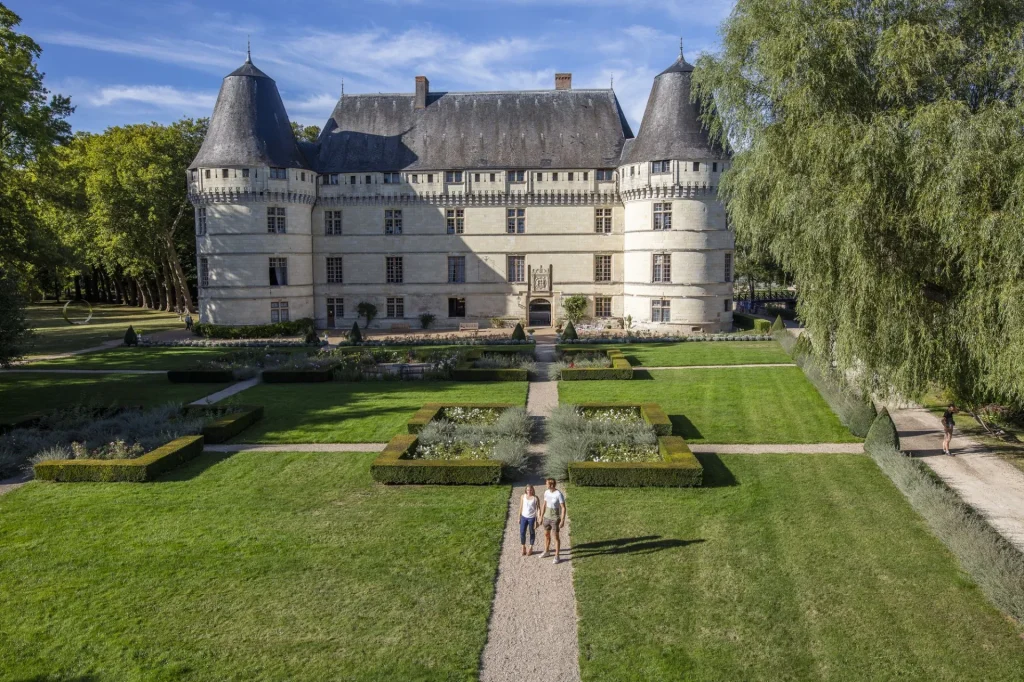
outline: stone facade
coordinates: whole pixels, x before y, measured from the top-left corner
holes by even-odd
[[[256,92],[260,88],[231,79],[269,78],[248,64],[225,80],[204,149],[189,170],[190,196],[195,206],[200,279],[200,320],[222,324],[257,324],[284,319],[315,318],[319,327],[351,328],[359,302],[375,304],[382,327],[403,323],[418,328],[420,313],[432,313],[439,329],[501,316],[544,325],[546,310],[557,320],[563,298],[579,294],[588,298],[588,315],[615,324],[628,314],[635,324],[715,331],[731,328],[731,262],[734,240],[716,190],[729,159],[707,141],[675,153],[686,158],[633,159],[634,139],[623,117],[612,163],[556,168],[545,157],[496,168],[493,162],[431,168],[422,153],[391,171],[364,170],[343,160],[324,161],[335,134],[370,134],[345,130],[345,116],[336,112],[317,145],[299,148],[295,140],[236,138],[282,117],[275,103],[247,102],[255,110],[250,121],[225,122],[222,101],[238,89]],[[413,106],[429,116],[431,103],[421,91]],[[660,133],[642,126],[639,139]],[[680,76],[671,68],[658,78]],[[281,129],[262,136],[285,136]],[[232,116],[240,104],[231,100]],[[237,151],[247,144],[257,151]]]

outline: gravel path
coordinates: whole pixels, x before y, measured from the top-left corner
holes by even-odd
[[[862,454],[864,450],[862,443],[827,443],[805,444],[695,444],[687,443],[693,453],[738,454],[808,454],[829,453]]]
[[[16,489],[31,480],[28,474],[20,474],[22,475],[2,480],[0,480],[0,495],[3,495]]]
[[[579,680],[577,618],[572,572],[569,518],[561,532],[561,563],[554,565],[551,558],[541,558],[539,551],[523,557],[519,536],[519,501],[528,482],[536,485],[538,494],[542,494],[541,462],[546,450],[543,440],[543,422],[558,403],[557,382],[547,380],[547,366],[553,360],[554,346],[539,339],[536,350],[539,376],[529,384],[527,411],[534,419],[534,442],[530,447],[532,465],[528,473],[512,488],[486,644],[481,659],[480,681],[489,682],[540,680],[558,682],[574,682]],[[543,533],[538,531],[536,549],[543,551]]]
[[[254,386],[260,382],[260,378],[257,377],[236,383],[222,390],[190,403],[192,405],[207,405],[216,403],[224,399]]]
[[[1024,473],[989,450],[983,445],[956,432],[951,444],[952,457],[943,455],[941,450],[943,434],[940,420],[923,407],[892,410],[891,415],[900,434],[902,450],[920,458],[968,504],[984,516],[995,529],[1020,550],[1024,552]]]

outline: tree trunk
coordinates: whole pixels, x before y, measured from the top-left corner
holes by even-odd
[[[190,312],[195,312],[188,287],[187,279],[185,275],[172,239],[169,234],[166,239],[167,251],[167,255],[171,268],[171,272],[179,299],[179,306]]]
[[[114,303],[124,305],[126,301],[125,295],[122,284],[119,277],[115,274],[110,277],[114,292]]]
[[[168,298],[168,312],[175,312],[181,308],[180,300],[170,264],[166,254],[162,254],[163,262],[163,276]]]
[[[105,270],[100,270],[101,279],[104,293],[104,301],[107,303],[114,303],[114,293],[109,275]]]
[[[82,278],[80,274],[76,274],[74,278],[75,290],[75,300],[81,301],[83,297],[82,292]]]
[[[151,308],[147,290],[143,284],[143,282],[140,278],[136,277],[134,281],[135,286],[138,293],[139,303],[140,307],[147,308]]]
[[[149,307],[154,310],[159,309],[160,303],[160,297],[158,287],[156,287],[154,277],[147,277],[143,279],[149,296]]]
[[[164,266],[161,265],[157,271],[155,277],[155,281],[159,296],[159,305],[161,310],[168,311],[170,310],[167,296],[167,292],[162,275],[163,275]]]

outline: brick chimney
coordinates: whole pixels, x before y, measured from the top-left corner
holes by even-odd
[[[570,90],[572,82],[572,73],[555,73],[555,90]]]
[[[427,104],[427,99],[429,92],[429,80],[424,76],[415,76],[415,109],[424,109]]]

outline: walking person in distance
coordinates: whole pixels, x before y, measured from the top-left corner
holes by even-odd
[[[560,560],[560,542],[559,529],[564,524],[567,512],[564,495],[558,490],[555,478],[546,479],[547,488],[544,493],[541,509],[542,522],[545,532],[545,549],[540,558],[546,558],[549,554],[550,544],[553,536],[555,546],[553,563],[558,564]]]
[[[947,455],[951,455],[950,448],[955,423],[954,414],[958,411],[955,405],[950,404],[945,411],[942,418],[942,423],[944,432],[943,447],[943,453]]]
[[[539,499],[535,494],[535,490],[533,484],[526,484],[525,493],[521,496],[520,503],[520,538],[522,546],[522,555],[527,556],[532,555],[533,547],[535,541],[537,517],[539,504]],[[529,549],[526,543],[527,531],[529,532]]]

